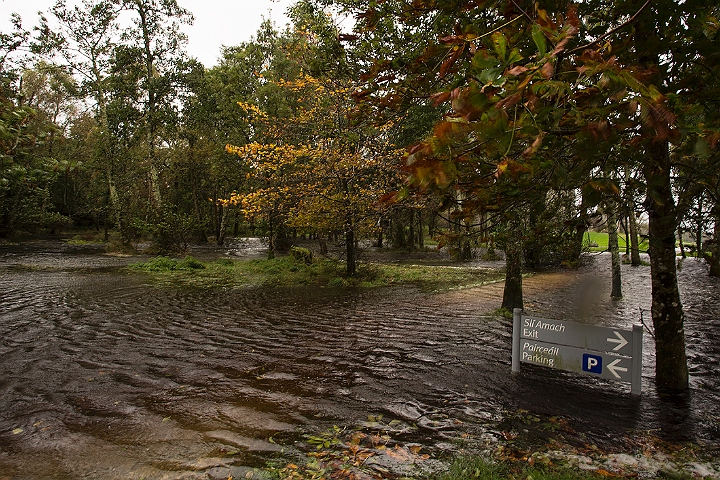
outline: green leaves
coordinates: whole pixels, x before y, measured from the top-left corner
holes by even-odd
[[[494,49],[497,54],[501,59],[505,59],[506,55],[507,45],[507,40],[504,35],[500,32],[494,32],[491,37]]]
[[[536,23],[532,25],[532,38],[538,51],[538,59],[546,55],[547,49],[547,42],[544,34],[542,29],[539,24]]]

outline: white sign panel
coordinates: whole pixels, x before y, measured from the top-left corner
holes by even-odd
[[[519,371],[520,363],[528,363],[568,371],[583,373],[613,380],[631,383],[633,394],[641,394],[642,350],[642,327],[637,325],[631,330],[597,326],[557,320],[546,319],[522,314],[520,308],[514,311],[512,365],[513,372]]]

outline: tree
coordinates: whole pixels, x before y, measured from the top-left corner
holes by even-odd
[[[67,106],[64,88],[68,86],[67,77],[41,63],[35,69],[27,68],[30,60],[20,55],[26,51],[41,51],[40,47],[22,27],[19,17],[13,16],[13,32],[0,34],[0,238],[8,237],[20,229],[33,230],[42,227],[54,228],[68,220],[52,210],[50,189],[57,172],[57,162],[52,157],[52,140],[59,130],[53,121],[58,119],[60,112]]]
[[[618,235],[618,214],[617,201],[614,199],[608,199],[605,203],[605,209],[607,216],[608,248],[611,255],[611,272],[612,281],[611,298],[622,298],[622,292],[621,265],[620,261]]]
[[[274,247],[274,236],[282,225],[324,237],[337,232],[343,235],[348,275],[356,272],[356,244],[360,237],[378,230],[384,206],[378,200],[390,192],[392,183],[397,176],[393,160],[397,160],[387,131],[377,128],[350,95],[358,89],[350,77],[353,68],[337,38],[337,29],[323,13],[314,9],[309,3],[299,2],[291,13],[295,22],[295,30],[277,39],[271,62],[261,75],[267,82],[263,89],[265,99],[280,97],[282,101],[265,101],[262,109],[253,104],[242,104],[252,122],[255,141],[243,146],[229,147],[230,151],[243,158],[247,167],[249,189],[234,196],[233,203],[240,204],[247,217],[264,217],[270,231],[271,255]]]
[[[584,204],[597,204],[603,193],[617,191],[617,182],[611,178],[592,178],[594,170],[619,171],[617,148],[627,146],[637,152],[631,159],[643,173],[649,224],[653,309],[657,351],[656,380],[658,387],[673,390],[687,389],[687,365],[684,349],[683,314],[677,286],[674,235],[678,213],[671,188],[672,158],[670,143],[676,144],[685,132],[678,129],[678,119],[684,110],[698,102],[697,87],[703,79],[716,86],[712,78],[717,49],[710,44],[717,39],[717,8],[701,1],[621,2],[588,1],[577,4],[561,1],[547,2],[544,9],[534,2],[514,2],[500,6],[492,2],[418,1],[410,5],[401,1],[373,2],[350,0],[337,2],[356,14],[358,33],[372,39],[376,34],[380,10],[393,19],[386,21],[415,28],[430,23],[447,27],[412,64],[419,73],[382,92],[384,99],[432,82],[437,86],[434,101],[449,106],[449,115],[437,125],[432,137],[411,150],[407,160],[416,180],[446,191],[469,186],[472,198],[478,198],[476,212],[491,206],[507,210],[527,179],[550,188],[559,183],[583,190]],[[372,74],[400,70],[382,58],[374,64]],[[705,131],[716,131],[716,118]],[[559,160],[556,153],[566,152]],[[497,189],[507,180],[504,190]]]
[[[118,9],[111,0],[83,0],[82,4],[69,8],[64,0],[57,0],[50,11],[57,21],[57,31],[52,31],[46,18],[42,18],[41,28],[46,34],[44,39],[48,48],[54,52],[56,64],[78,78],[78,89],[77,96],[83,100],[90,99],[92,106],[94,126],[82,130],[86,136],[81,141],[91,147],[85,167],[99,173],[99,177],[104,179],[105,187],[98,190],[95,205],[110,204],[97,211],[96,215],[109,215],[110,219],[104,219],[107,234],[108,223],[114,224],[121,232],[125,231],[128,222],[117,186],[118,156],[113,145],[108,126],[109,79],[114,50],[119,42]]]
[[[162,204],[162,193],[160,187],[160,164],[158,156],[158,146],[164,126],[177,124],[177,114],[174,104],[178,79],[181,75],[178,70],[179,64],[183,54],[182,46],[186,39],[180,31],[180,23],[192,23],[193,19],[191,13],[177,5],[177,0],[113,0],[121,9],[133,13],[133,23],[135,28],[126,30],[122,38],[126,43],[122,48],[120,55],[116,55],[116,68],[128,67],[132,66],[137,76],[132,79],[135,85],[135,100],[131,107],[138,110],[134,117],[135,122],[145,136],[145,146],[147,158],[148,186],[153,208],[158,211]]]

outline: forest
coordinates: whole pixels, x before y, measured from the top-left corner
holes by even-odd
[[[282,30],[267,20],[249,42],[223,48],[218,66],[208,68],[186,54],[180,26],[193,20],[180,0],[86,0],[74,7],[59,0],[35,30],[27,31],[19,17],[13,17],[13,30],[0,33],[0,238],[75,230],[96,231],[113,250],[131,251],[145,239],[156,253],[180,252],[193,242],[224,243],[229,236],[262,236],[269,239],[269,255],[288,248],[296,237],[315,238],[322,252],[330,241],[343,245],[348,276],[355,273],[358,241],[365,240],[399,249],[422,248],[428,236],[463,260],[470,259],[479,246],[504,252],[506,260],[505,308],[522,307],[522,273],[540,266],[577,264],[588,228],[599,225],[610,233],[611,251],[620,224],[632,242],[631,262],[639,264],[638,235],[646,235],[653,279],[652,319],[656,337],[658,386],[682,391],[688,384],[682,309],[676,278],[677,239],[693,238],[695,255],[706,257],[710,275],[720,275],[720,147],[720,49],[718,5],[710,0],[535,1],[519,0],[299,0],[288,11],[292,23]],[[638,229],[639,218],[647,222],[646,232]]]

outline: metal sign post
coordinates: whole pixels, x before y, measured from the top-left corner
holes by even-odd
[[[515,309],[513,319],[512,371],[519,372],[521,362],[569,371],[589,374],[613,380],[631,383],[631,393],[641,395],[642,373],[642,325],[634,325],[632,330],[627,330],[546,319],[522,314],[522,309]]]

